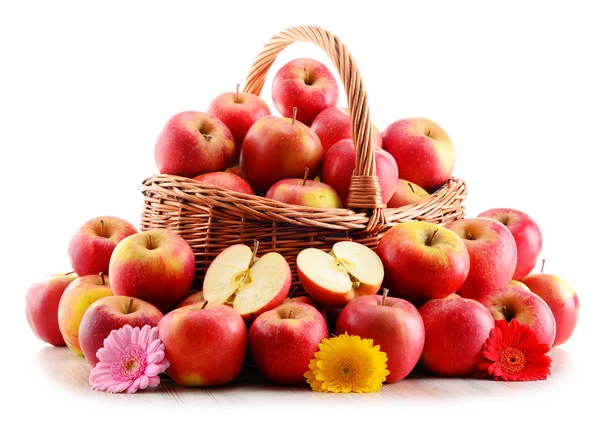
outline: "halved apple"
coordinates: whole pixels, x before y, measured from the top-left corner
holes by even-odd
[[[204,298],[210,303],[219,303],[231,306],[246,320],[252,319],[260,314],[281,304],[289,292],[292,278],[290,267],[283,256],[273,251],[256,260],[256,254],[259,242],[255,242],[254,252],[247,245],[240,244],[231,246],[220,253],[210,265],[206,274],[203,287]]]
[[[353,299],[360,296],[376,294],[382,284],[384,273],[383,265],[377,254],[367,247],[355,242],[337,242],[329,254],[319,249],[309,248],[301,251],[297,258],[297,265],[299,278],[306,292],[318,302],[326,306],[343,306]]]

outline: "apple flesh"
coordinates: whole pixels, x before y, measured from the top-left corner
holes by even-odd
[[[484,299],[483,303],[491,313],[495,320],[504,320],[508,322],[515,318],[520,324],[526,324],[532,328],[536,333],[540,342],[552,346],[556,335],[556,325],[554,317],[550,308],[541,298],[534,293],[511,287],[493,294]]]
[[[470,268],[469,273],[463,285],[456,292],[463,297],[480,301],[492,293],[505,289],[512,278],[517,261],[517,251],[515,242],[512,235],[505,226],[494,220],[483,218],[472,218],[459,220],[449,223],[446,227],[461,237],[469,253],[470,261]]]
[[[158,308],[164,313],[168,311],[187,295],[195,275],[195,257],[190,245],[180,236],[168,230],[156,229],[133,235],[123,240],[116,248],[111,258],[109,270],[113,289],[115,295],[128,296],[147,301]]]
[[[82,318],[79,329],[79,341],[81,349],[85,357],[93,367],[100,361],[95,354],[104,345],[104,341],[109,335],[112,330],[117,330],[127,324],[141,328],[145,325],[156,327],[163,315],[156,307],[144,301],[130,297],[122,296],[109,296],[97,300],[87,309]]]
[[[267,192],[265,196],[267,198],[279,201],[287,204],[319,208],[341,208],[341,203],[340,198],[332,187],[324,183],[311,180],[301,179],[285,179],[274,184]]]
[[[328,336],[328,329],[324,318],[318,310],[306,303],[286,303],[262,314],[252,323],[249,333],[249,350],[252,358],[261,372],[269,379],[281,384],[298,384],[306,382],[303,374],[308,370],[308,365],[318,348],[319,343]]]
[[[491,330],[494,326],[494,319],[488,310],[480,303],[474,300],[462,298],[455,293],[445,298],[430,300],[420,307],[419,311],[424,322],[425,334],[425,341],[420,363],[430,372],[440,375],[454,377],[472,376],[476,370],[477,365],[482,359],[482,346],[488,338]]]
[[[448,135],[439,125],[425,118],[409,118],[395,121],[382,132],[383,148],[393,156],[397,164],[400,178],[416,183],[428,192],[433,192],[441,186],[451,177],[455,163],[455,153],[454,146]]]
[[[192,178],[200,174],[225,170],[233,160],[235,152],[235,144],[231,132],[218,118],[202,112],[186,111],[175,115],[167,122],[156,143],[154,153],[156,164],[160,173]]]
[[[398,224],[384,234],[380,241],[376,251],[382,261],[385,271],[385,277],[384,286],[390,289],[392,295],[409,301],[415,304],[420,304],[430,299],[443,298],[459,289],[463,284],[468,274],[470,266],[469,255],[464,243],[456,234],[445,228],[426,222],[408,222]]]
[[[387,203],[387,208],[398,208],[417,203],[429,196],[427,192],[419,186],[403,179],[398,179],[395,186],[393,194]]]
[[[306,292],[319,303],[326,306],[343,306],[353,299],[359,296],[369,295],[377,293],[383,281],[384,271],[382,263],[378,256],[369,248],[354,242],[337,242],[329,254],[321,250],[313,248],[304,249],[297,257],[297,268],[300,281]]]
[[[535,266],[542,249],[542,236],[540,228],[530,216],[518,210],[505,208],[498,208],[496,209],[491,209],[480,214],[479,217],[490,218],[498,221],[506,226],[513,236],[516,244],[517,254],[517,261],[515,270],[512,278],[516,280],[520,280],[531,272]]]
[[[315,60],[307,58],[300,58],[291,61],[282,66],[273,79],[272,94],[273,102],[283,117],[292,117],[294,108],[298,108],[297,119],[309,127],[317,115],[325,109],[336,105],[339,95],[338,85],[333,75],[326,66]]]
[[[239,83],[236,88],[236,92],[223,93],[212,100],[207,109],[207,113],[217,118],[226,125],[232,134],[235,145],[235,149],[234,160],[237,161],[241,150],[241,145],[248,130],[258,119],[271,114],[269,107],[261,98],[253,94],[239,91]]]
[[[101,273],[98,275],[91,275],[79,277],[70,284],[63,293],[60,300],[57,313],[59,328],[66,344],[72,351],[81,356],[83,356],[79,340],[79,334],[80,324],[84,314],[90,306],[97,300],[108,296],[112,296],[113,292],[111,288],[109,278]]]
[[[184,386],[197,386],[202,387],[222,385],[231,382],[239,375],[246,355],[247,339],[246,325],[238,313],[228,306],[209,304],[205,303],[197,303],[173,310],[162,318],[158,325],[159,337],[165,346],[165,355],[170,363],[167,373],[177,384]]]
[[[332,146],[326,153],[323,161],[322,174],[323,182],[330,185],[336,191],[345,207],[347,204],[351,180],[356,164],[356,151],[352,140],[340,140]],[[375,153],[376,172],[381,188],[381,196],[384,203],[388,203],[394,192],[396,183],[398,179],[398,168],[393,157],[382,149],[376,148]]]
[[[84,223],[74,234],[69,242],[68,253],[71,265],[78,276],[95,275],[101,273],[108,274],[110,258],[117,244],[123,239],[138,232],[133,225],[126,221],[117,217],[107,216],[101,216],[92,219]]]
[[[342,334],[346,332],[351,335],[357,335],[363,338],[373,339],[373,345],[380,345],[381,350],[388,355],[387,368],[390,373],[386,378],[386,383],[393,383],[406,377],[416,365],[422,353],[425,340],[425,330],[423,321],[417,309],[410,303],[402,299],[386,296],[372,295],[358,298],[353,300],[345,306],[337,320],[335,334]]]
[[[246,320],[252,320],[260,314],[277,306],[283,302],[290,289],[292,277],[290,267],[283,256],[275,252],[270,252],[256,260],[257,243],[254,252],[246,245],[239,244],[231,246],[223,251],[216,257],[207,270],[203,287],[203,293],[206,300],[211,303],[229,305]]]
[[[571,336],[576,326],[578,320],[580,305],[578,296],[575,291],[571,288],[567,282],[555,275],[541,273],[539,274],[531,274],[523,279],[523,283],[534,293],[544,300],[552,312],[556,325],[556,335],[552,346],[556,346],[564,344]]]
[[[25,307],[27,320],[34,334],[41,340],[55,346],[65,346],[65,342],[59,328],[58,319],[58,308],[61,297],[66,288],[79,276],[73,272],[63,274],[54,274],[40,278],[33,283],[29,288],[25,297]]]
[[[344,139],[353,139],[352,124],[348,108],[330,107],[319,113],[312,123],[311,128],[318,136],[321,141],[325,153],[337,142]],[[372,136],[375,147],[382,148],[382,138],[376,126],[372,124]]]
[[[254,195],[254,192],[248,183],[241,177],[231,172],[210,172],[212,173],[202,174],[195,177],[193,179],[200,182],[204,182],[210,184],[233,191],[245,194]]]

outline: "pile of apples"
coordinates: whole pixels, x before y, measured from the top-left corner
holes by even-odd
[[[155,145],[155,162],[160,173],[186,177],[241,193],[259,195],[288,204],[322,208],[346,208],[351,178],[355,165],[356,153],[352,138],[352,126],[348,109],[337,107],[339,91],[335,78],[326,66],[315,60],[305,58],[294,60],[284,65],[274,77],[272,92],[273,102],[282,116],[273,116],[266,102],[256,95],[239,91],[223,93],[210,102],[206,112],[189,111],[176,114],[166,124]],[[377,174],[381,186],[383,202],[393,208],[418,202],[440,187],[451,177],[455,162],[454,146],[446,132],[432,121],[422,118],[411,118],[395,121],[382,133],[373,125],[372,130]]]

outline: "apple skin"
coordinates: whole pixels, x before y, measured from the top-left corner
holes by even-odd
[[[418,309],[424,322],[425,334],[425,342],[420,362],[430,372],[440,375],[453,377],[470,376],[475,372],[478,363],[482,358],[482,349],[484,342],[488,339],[491,330],[494,326],[494,319],[488,310],[480,303],[474,300],[463,298],[455,294],[442,299],[434,299],[427,302]]]
[[[233,137],[235,144],[235,149],[234,160],[237,161],[241,150],[241,145],[248,130],[258,119],[271,114],[269,107],[261,98],[253,94],[244,92],[228,92],[220,95],[211,101],[207,109],[207,113],[217,118],[227,126]]]
[[[205,302],[205,299],[202,291],[198,291],[189,295],[179,302],[174,309],[176,309],[180,308],[194,304],[199,303],[201,304]]]
[[[232,173],[240,177],[240,178],[244,178],[242,176],[241,169],[238,163],[235,165],[230,167],[225,170],[225,172],[230,173]]]
[[[108,276],[100,275],[86,275],[78,278],[71,283],[65,290],[60,300],[57,313],[59,328],[66,344],[72,351],[81,356],[83,356],[79,340],[79,330],[81,321],[86,311],[96,300],[113,295]]]
[[[317,309],[320,309],[321,307],[313,298],[307,295],[302,295],[304,296],[289,297],[285,298],[283,302],[283,304],[294,303],[300,303],[307,304]]]
[[[65,346],[66,344],[60,331],[58,321],[58,308],[61,297],[66,288],[79,276],[73,272],[64,274],[55,274],[42,277],[36,280],[29,288],[25,297],[25,308],[27,320],[34,334],[41,340],[55,346]]]
[[[71,264],[76,274],[80,276],[91,275],[96,275],[100,273],[108,274],[110,258],[117,244],[123,239],[138,232],[134,226],[121,218],[109,216],[101,216],[89,220],[82,225],[73,235],[68,246],[68,253]]]
[[[325,65],[313,59],[305,58],[299,58],[289,62],[279,69],[273,80],[272,97],[277,110],[285,117],[291,118],[293,114],[293,108],[297,107],[297,119],[309,127],[317,115],[324,110],[337,104],[339,92],[337,83],[333,75]]]
[[[324,183],[310,180],[297,179],[288,179],[282,180],[274,184],[267,192],[264,197],[288,204],[318,208],[341,208],[341,202],[339,197],[332,187]]]
[[[506,288],[512,279],[517,261],[517,250],[513,236],[507,228],[497,221],[485,218],[472,218],[453,221],[445,227],[461,237],[469,253],[470,261],[470,268],[469,273],[463,285],[456,292],[463,297],[480,301],[490,294]]]
[[[393,156],[397,163],[400,178],[413,182],[429,192],[435,191],[447,181],[452,175],[455,163],[455,152],[453,143],[447,134],[439,125],[425,118],[406,118],[394,122],[382,132],[383,148]]]
[[[523,282],[530,290],[541,298],[549,307],[554,317],[556,325],[556,335],[552,346],[556,346],[564,344],[571,336],[576,326],[578,320],[580,305],[578,296],[574,290],[562,279],[554,275],[541,273],[543,274],[531,274],[524,278]]]
[[[480,214],[479,217],[482,217],[494,219],[504,224],[511,233],[516,243],[517,255],[517,264],[512,278],[516,280],[520,280],[531,272],[536,265],[540,253],[542,249],[542,236],[540,228],[530,216],[518,210],[505,208],[491,209]]]
[[[319,343],[329,335],[325,319],[317,309],[305,303],[286,303],[262,314],[252,323],[249,333],[249,350],[252,358],[261,372],[269,379],[281,384],[300,384],[306,381],[303,375],[308,369],[308,365],[318,348]]]
[[[158,324],[159,337],[165,346],[165,356],[170,362],[170,366],[167,370],[167,374],[179,385],[204,387],[221,385],[231,382],[239,375],[246,355],[247,341],[247,333],[246,326],[240,315],[229,306],[208,304],[203,310],[202,305],[198,303],[173,310],[164,316]]]
[[[235,150],[235,144],[231,132],[218,118],[202,112],[189,111],[179,113],[170,118],[159,136],[155,145],[154,155],[157,167],[160,173],[192,178],[197,175],[210,172],[223,171],[229,166],[234,158]]]
[[[241,177],[231,172],[212,172],[210,173],[202,174],[195,177],[193,179],[200,182],[203,182],[215,185],[219,187],[245,194],[254,195],[254,192],[249,184]]]
[[[258,192],[266,192],[272,185],[281,180],[289,178],[302,178],[305,173],[305,168],[309,168],[308,178],[313,179],[317,175],[323,156],[323,149],[318,136],[305,125],[297,120],[268,116],[260,119],[250,128],[242,145],[240,160],[240,168],[244,179]]]
[[[556,322],[551,310],[544,300],[534,293],[517,288],[511,287],[506,289],[499,291],[485,298],[482,302],[491,313],[495,320],[504,320],[510,322],[511,319],[515,319],[521,323],[529,325],[537,334],[540,342],[552,346],[556,335]]]
[[[112,330],[117,330],[127,324],[141,328],[145,325],[157,326],[163,315],[156,307],[142,300],[124,296],[109,296],[97,300],[87,309],[82,318],[79,329],[79,341],[81,349],[85,357],[93,367],[100,361],[96,356],[96,352],[104,345],[104,341],[109,335]]]
[[[399,178],[396,183],[394,191],[391,197],[387,203],[387,208],[397,208],[417,203],[429,196],[429,193],[417,185],[408,181]]]
[[[382,237],[376,251],[383,263],[385,271],[384,286],[390,289],[392,295],[409,301],[415,304],[419,304],[431,299],[443,298],[459,289],[463,284],[469,272],[470,264],[468,251],[460,237],[447,229],[427,222],[407,222],[397,224]],[[436,230],[437,232],[431,241],[431,245],[426,245]]]
[[[344,206],[346,206],[349,193],[351,178],[356,165],[356,151],[351,139],[337,141],[328,151],[325,155],[321,174],[323,182],[330,185],[338,194]],[[382,202],[387,203],[394,193],[396,182],[398,179],[398,168],[393,157],[389,153],[376,147],[375,152],[376,173],[381,187]]]
[[[337,320],[335,328],[336,335],[346,332],[351,335],[357,335],[363,338],[373,339],[373,345],[380,345],[382,351],[386,353],[388,358],[387,368],[390,373],[386,378],[385,383],[393,383],[406,377],[413,369],[417,363],[422,353],[425,340],[425,330],[423,321],[417,309],[410,303],[402,299],[391,297],[386,297],[385,306],[382,306],[383,296],[377,295],[365,296],[353,300],[345,306]]]
[[[165,313],[186,296],[194,279],[195,271],[195,259],[193,251],[187,242],[180,236],[167,230],[157,229],[133,235],[123,240],[116,248],[111,258],[109,270],[113,290],[115,295],[128,296],[147,301]],[[151,249],[149,243],[149,236],[151,240]]]
[[[332,146],[338,141],[345,139],[353,139],[351,118],[348,108],[330,107],[319,113],[312,123],[311,128],[318,136],[321,141],[325,153]],[[382,148],[382,140],[381,135],[375,125],[372,125],[372,136],[376,147]]]
[[[508,284],[507,288],[513,288],[530,292],[531,291],[523,282],[516,280],[511,280]]]

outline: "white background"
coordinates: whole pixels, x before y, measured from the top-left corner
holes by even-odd
[[[3,404],[22,417],[40,416],[52,421],[87,422],[103,417],[120,422],[189,412],[196,419],[241,415],[266,420],[295,421],[301,413],[310,413],[310,420],[337,420],[341,416],[380,420],[389,413],[395,422],[440,415],[446,420],[519,422],[523,419],[563,418],[582,413],[596,387],[598,320],[594,310],[598,295],[596,208],[600,98],[598,47],[600,28],[592,3],[508,2],[484,5],[477,2],[273,2],[251,1],[239,5],[217,0],[210,2],[62,2],[1,2],[0,10],[0,159],[3,176],[1,189],[2,343]],[[69,270],[66,248],[72,232],[85,220],[103,214],[117,215],[138,225],[141,207],[140,181],[155,172],[153,144],[166,119],[183,110],[204,110],[213,97],[243,82],[249,66],[266,41],[281,29],[298,24],[320,25],[340,36],[357,60],[368,91],[373,119],[380,130],[399,117],[422,116],[436,121],[452,136],[458,154],[455,174],[469,182],[468,215],[473,216],[491,207],[513,207],[531,214],[543,230],[547,272],[559,274],[577,290],[582,304],[580,326],[564,348],[572,363],[572,377],[542,392],[535,391],[529,396],[403,404],[401,409],[391,402],[373,404],[358,396],[352,405],[254,406],[261,410],[248,415],[240,408],[193,411],[129,408],[123,400],[113,410],[81,398],[42,374],[35,355],[43,346],[27,328],[22,300],[30,283],[40,275]],[[292,58],[309,56],[331,64],[316,47],[293,44],[274,64],[274,70]],[[271,71],[263,95],[272,107],[269,91]]]

